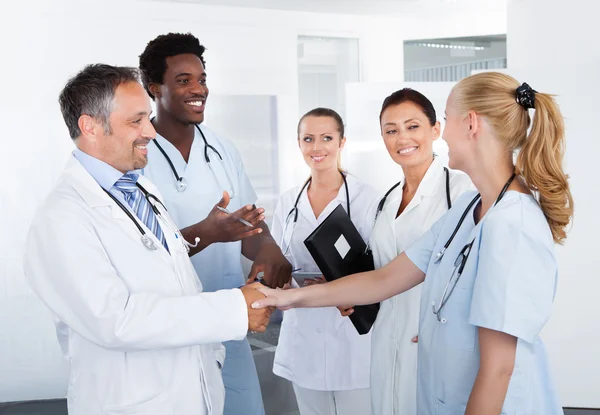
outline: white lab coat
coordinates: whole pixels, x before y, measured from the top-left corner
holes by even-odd
[[[342,317],[336,307],[310,309],[294,309],[285,311],[274,361],[273,373],[285,378],[305,389],[328,391],[356,390],[369,388],[370,334],[359,335],[348,317]],[[342,185],[336,198],[324,210],[316,219],[305,189],[298,204],[299,213],[290,248],[286,256],[293,266],[308,272],[320,272],[303,242],[318,225],[340,204],[346,209],[346,186]],[[375,191],[349,174],[347,180],[350,197],[351,218],[364,240],[368,242],[379,197]],[[271,230],[275,241],[281,245],[283,230],[288,213],[292,208],[302,186],[298,186],[281,195],[276,209]]]
[[[216,153],[209,149],[210,168],[205,159],[205,144],[200,133],[196,129],[187,164],[177,148],[158,133],[155,139],[167,154],[180,176],[187,180],[187,189],[182,192],[177,191],[176,180],[167,160],[153,141],[148,146],[148,154],[149,162],[143,170],[143,174],[152,181],[164,197],[163,201],[177,226],[182,229],[204,220],[221,198],[224,191],[228,191],[232,198],[227,208],[231,213],[246,205],[256,204],[257,196],[244,169],[240,153],[230,141],[221,138],[204,125],[200,125],[208,143],[216,149],[223,159],[219,158]],[[224,342],[227,350],[223,374],[226,390],[225,415],[233,415],[242,412],[247,415],[263,415],[264,411],[259,381],[249,342],[245,339],[239,342],[233,341]],[[224,243],[214,243],[192,256],[191,261],[202,283],[204,291],[210,292],[242,286],[246,280],[241,263],[242,241]]]
[[[372,333],[371,384],[372,405],[373,413],[380,415],[416,415],[417,355],[417,345],[410,340],[418,334],[419,311],[421,296],[421,285],[382,302]],[[371,244],[376,268],[383,267],[418,239],[444,214],[448,211],[446,191],[446,175],[440,162],[436,158],[429,168],[412,200],[398,218],[395,218],[402,199],[402,183],[388,196],[383,210],[376,221],[371,238]],[[467,175],[450,170],[450,195],[453,202],[473,185]]]
[[[58,340],[71,366],[67,400],[70,415],[172,415],[186,414],[205,415],[222,413],[224,393],[220,370],[225,355],[221,341],[244,338],[247,332],[247,310],[243,295],[237,289],[204,294],[184,247],[166,222],[171,220],[165,212],[159,220],[170,250],[170,255],[148,229],[140,222],[159,249],[150,251],[141,243],[139,231],[121,209],[115,204],[77,160],[72,157],[54,189],[38,211],[31,227],[25,251],[24,269],[34,291],[55,316]],[[150,192],[161,197],[156,188],[143,176],[138,181]]]

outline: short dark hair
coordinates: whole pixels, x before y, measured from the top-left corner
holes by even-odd
[[[333,119],[336,123],[341,137],[344,137],[344,125],[343,121],[341,117],[337,112],[332,109],[328,108],[319,107],[309,111],[301,117],[298,123],[297,132],[299,136],[300,130],[300,126],[303,120],[309,116],[320,117],[329,117]]]
[[[136,68],[113,66],[102,64],[92,64],[87,66],[81,71],[69,80],[59,95],[59,102],[62,114],[72,139],[78,138],[81,134],[78,124],[79,118],[83,115],[88,115],[103,123],[105,134],[112,134],[109,121],[116,89],[119,85],[129,82],[139,82],[138,72]]]
[[[380,123],[384,112],[388,107],[401,104],[405,102],[410,102],[420,107],[430,122],[431,126],[434,126],[437,121],[435,108],[431,102],[426,96],[419,92],[410,88],[403,88],[403,89],[396,91],[386,98],[383,103],[380,114]]]
[[[162,84],[167,67],[166,58],[183,54],[195,54],[200,60],[206,69],[206,63],[203,56],[205,48],[196,37],[189,33],[184,34],[180,33],[167,33],[169,34],[159,36],[148,43],[144,51],[139,57],[139,67],[141,72],[143,85],[150,97],[154,98],[149,89],[150,83]]]

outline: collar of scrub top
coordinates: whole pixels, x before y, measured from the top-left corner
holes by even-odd
[[[437,316],[438,321],[444,324],[448,321],[441,316],[441,312],[454,290],[460,278],[465,267],[476,238],[473,238],[470,242],[463,247],[455,260],[453,270],[449,279],[443,291],[437,307],[435,301],[432,302],[433,313]],[[463,213],[453,232],[441,251],[437,254],[435,262],[440,262],[446,250],[450,245],[468,214],[476,203],[481,197],[479,192],[471,201]],[[498,196],[493,206],[498,204],[505,194],[517,174],[513,173],[504,186]]]
[[[235,195],[233,183],[225,166],[224,161],[219,151],[213,146],[209,144],[201,128],[196,123],[195,127],[200,134],[204,143],[204,159],[212,173],[217,184],[220,185],[216,175],[212,167],[210,158],[208,154],[209,149],[217,155],[227,179],[231,189],[230,198],[233,199]],[[155,138],[153,141],[168,163],[176,180],[176,190],[183,193],[187,187],[187,182],[185,178],[179,175],[172,161],[159,143]],[[153,122],[155,118],[154,117],[150,120]]]
[[[311,182],[312,177],[310,177],[301,188],[295,200],[295,202],[292,208],[287,215],[282,234],[281,245],[283,255],[287,254],[291,245],[291,239],[298,217],[299,211],[298,206],[302,195]],[[346,210],[349,217],[351,216],[349,191],[347,181],[346,175],[344,172],[340,171],[344,184],[346,196]],[[288,236],[289,241],[285,241],[289,226],[291,226],[289,237]],[[291,224],[289,220],[293,217]]]
[[[294,216],[293,223],[295,224],[298,218],[298,205],[301,197],[304,191],[309,185],[311,182],[312,178],[310,177],[305,183],[299,192],[297,196],[293,207],[288,214],[288,218],[294,211]],[[348,216],[351,216],[350,211],[350,202],[349,193],[346,176],[341,170],[340,173],[343,179],[345,189],[347,206],[347,210]]]
[[[388,190],[380,201],[377,207],[374,220],[373,227],[375,224],[379,216],[383,211],[386,202],[389,195],[403,182],[401,181],[394,185]],[[445,174],[445,183],[446,199],[448,210],[451,210],[452,204],[450,193],[450,183],[449,171],[447,167],[443,167]],[[366,248],[365,253],[369,254],[372,253],[369,240]],[[426,181],[425,177],[421,183],[424,185]],[[436,163],[436,159],[434,157],[434,163]],[[426,173],[426,176],[429,171]],[[433,188],[430,190],[434,190]]]
[[[375,216],[375,221],[377,221],[378,216],[381,214],[385,206],[386,201],[389,196],[403,181],[399,181],[388,190],[380,201],[377,208]],[[449,171],[447,167],[443,167],[443,171],[445,172],[445,185],[446,199],[448,210],[450,210],[452,206],[450,191],[450,180]],[[422,180],[422,185],[425,185],[426,180]],[[436,159],[434,157],[434,163],[436,163]],[[433,182],[432,185],[436,185]]]

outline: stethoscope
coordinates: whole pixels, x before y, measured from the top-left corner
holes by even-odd
[[[441,297],[437,306],[435,301],[432,301],[432,306],[433,312],[436,316],[439,322],[444,324],[448,321],[441,316],[441,312],[454,290],[460,278],[465,267],[473,245],[475,241],[474,237],[469,243],[465,245],[459,253],[455,261],[452,273],[444,289]],[[444,245],[441,251],[435,256],[435,263],[439,263],[442,259],[446,251],[449,247],[468,214],[476,203],[480,200],[481,196],[479,192],[471,201],[463,213],[459,221],[450,237]],[[516,176],[514,172],[502,189],[493,206],[499,202],[505,194],[508,188]]]
[[[194,125],[199,132],[204,142],[204,158],[213,176],[216,183],[220,186],[220,183],[211,163],[208,153],[209,149],[217,155],[219,159],[231,189],[230,198],[233,199],[235,195],[235,190],[233,184],[221,155],[216,148],[208,143],[204,134],[198,125]],[[176,188],[178,192],[184,192],[187,187],[187,182],[185,178],[179,175],[173,163],[156,139],[153,141],[168,163],[176,179]]]
[[[374,227],[377,222],[379,215],[383,212],[388,196],[403,182],[401,181],[394,185],[388,190],[380,201],[377,208],[373,225]],[[450,191],[450,179],[449,172],[448,168],[444,167],[445,177],[445,183],[446,197],[447,207],[449,211],[452,206]],[[372,254],[369,240],[365,253],[368,254]]]
[[[200,241],[199,237],[195,238],[194,245],[187,242],[177,227],[168,220],[162,216],[161,212],[157,205],[158,203],[166,213],[166,206],[153,194],[149,192],[140,184],[136,181],[136,186],[141,190],[156,216],[163,220],[159,222],[165,223],[170,230],[174,232],[176,239],[180,240],[188,253],[189,253],[191,247],[196,247]],[[112,199],[136,226],[141,235],[141,241],[144,246],[150,250],[157,250],[158,248],[157,244],[149,237],[144,229],[131,211],[124,206],[115,196],[105,189],[103,188],[104,192]]]
[[[402,183],[402,180],[393,186],[388,190],[380,201],[377,208],[375,216],[375,221],[377,221],[378,216],[382,213],[387,199],[390,194]],[[450,187],[449,172],[448,168],[444,167],[446,178],[445,182],[446,186],[446,198],[448,209],[449,210],[451,209],[452,205],[450,193]]]
[[[284,248],[282,250],[284,257],[288,252],[291,245],[291,240],[296,223],[297,223],[299,211],[298,206],[301,197],[304,191],[309,185],[312,182],[310,177],[303,186],[299,192],[297,196],[293,207],[288,213],[283,231],[282,238],[280,246]],[[350,215],[350,203],[349,192],[346,177],[344,173],[340,172],[343,179],[345,189],[347,206],[346,210],[349,217]],[[286,238],[287,233],[289,228],[289,237]]]

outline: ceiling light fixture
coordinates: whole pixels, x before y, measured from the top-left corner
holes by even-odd
[[[483,50],[486,48],[484,46],[466,45],[447,44],[433,43],[416,43],[412,45],[421,47],[438,48],[460,49],[463,50],[476,50],[478,51]]]

